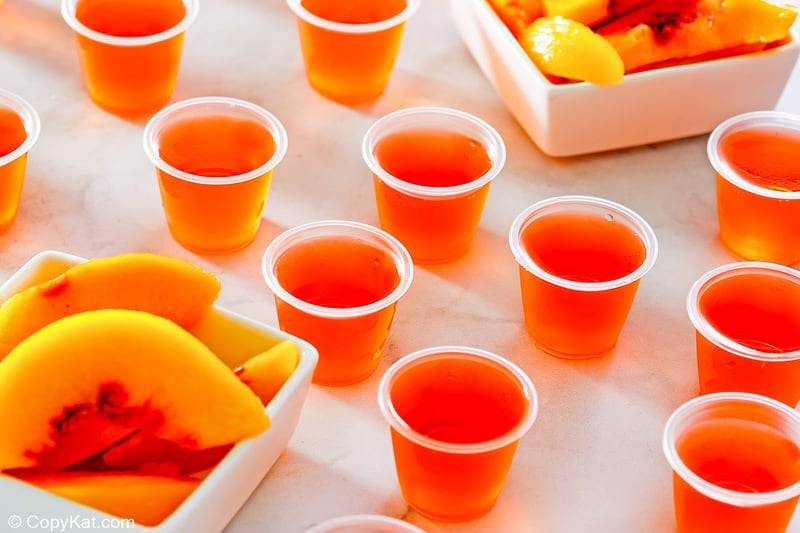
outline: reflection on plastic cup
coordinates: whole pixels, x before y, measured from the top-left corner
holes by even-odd
[[[355,222],[331,220],[308,223],[285,231],[271,242],[264,254],[262,270],[265,281],[274,294],[279,325],[282,330],[306,340],[319,350],[319,358],[312,382],[323,385],[346,385],[362,381],[371,375],[377,367],[390,331],[397,303],[410,286],[413,275],[413,264],[408,253],[399,241],[378,228]]]
[[[152,117],[144,130],[144,150],[156,168],[164,211],[171,234],[179,244],[192,251],[205,254],[229,253],[244,248],[255,238],[266,202],[274,169],[285,155],[288,143],[286,131],[277,118],[259,106],[242,100],[220,97],[205,97],[186,100],[168,106]]]
[[[28,152],[37,140],[40,132],[40,119],[35,109],[26,101],[17,95],[8,91],[0,89],[0,233],[7,231],[15,220],[19,207],[26,169]]]
[[[314,526],[306,531],[306,533],[425,533],[420,528],[402,520],[380,515],[363,514],[359,515],[351,515],[334,518]]]
[[[716,173],[717,208],[720,237],[723,243],[734,256],[740,259],[772,262],[789,265],[800,261],[800,166],[797,155],[800,150],[800,115],[771,111],[761,111],[737,115],[721,123],[709,136],[707,151],[710,162]]]
[[[185,31],[195,20],[198,10],[198,0],[62,0],[61,8],[62,16],[75,33],[79,60],[85,85],[92,100],[102,108],[119,115],[136,115],[154,112],[167,103],[175,87],[182,53]]]
[[[384,92],[390,78],[401,43],[406,23],[420,5],[420,0],[353,0],[346,2],[332,2],[325,0],[286,0],[296,16],[298,33],[308,81],[317,92],[329,99],[346,104],[355,104],[375,99]]]
[[[738,262],[718,267],[708,272],[698,279],[690,290],[687,300],[688,314],[696,330],[696,347],[700,394],[724,391],[741,391],[761,394],[775,399],[794,407],[800,400],[800,272],[786,266],[763,262]]]
[[[585,196],[560,196],[537,202],[519,214],[512,226],[509,235],[510,246],[519,266],[523,310],[529,334],[540,349],[557,356],[569,358],[597,357],[609,352],[616,344],[633,302],[640,280],[654,264],[657,256],[657,241],[654,232],[644,219],[630,209],[608,200]]]
[[[456,346],[441,346],[418,351],[404,357],[393,364],[384,375],[379,386],[378,397],[379,406],[390,427],[397,475],[402,493],[407,503],[420,513],[437,520],[456,521],[473,519],[486,513],[493,506],[505,483],[520,439],[531,427],[537,415],[538,403],[534,385],[522,370],[504,358],[483,350]]]
[[[782,403],[763,396],[747,393],[714,393],[695,398],[679,407],[666,422],[663,437],[663,450],[673,471],[673,484],[675,516],[679,533],[782,533],[786,531],[796,507],[800,490],[800,414]]]
[[[506,153],[503,140],[494,128],[478,118],[458,110],[439,107],[412,107],[393,112],[376,121],[365,134],[362,146],[362,156],[372,173],[377,207],[381,227],[398,238],[408,249],[416,263],[441,263],[457,259],[468,252],[479,225],[491,183],[504,166]]]

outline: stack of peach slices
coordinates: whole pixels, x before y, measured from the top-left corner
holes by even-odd
[[[0,306],[0,472],[76,502],[148,526],[158,525],[177,508],[236,444],[259,435],[271,426],[265,407],[296,367],[299,356],[296,344],[285,340],[233,370],[189,331],[212,307],[222,286],[214,275],[181,260],[153,254],[133,253],[85,261],[49,280],[14,294]]]
[[[770,0],[487,0],[495,12],[537,67],[553,83],[585,81],[601,85],[611,85],[621,83],[625,74],[753,52],[779,45],[791,39],[790,29],[797,16],[797,5]]]

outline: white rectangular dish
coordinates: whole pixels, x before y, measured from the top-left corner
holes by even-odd
[[[509,110],[537,146],[546,154],[552,156],[571,156],[646,144],[707,133],[730,116],[748,111],[773,109],[780,97],[800,53],[797,33],[793,30],[790,42],[759,52],[684,65],[661,68],[627,75],[620,85],[600,86],[589,83],[552,84],[535,66],[515,39],[485,0],[451,0],[451,10],[455,25],[468,49]]]
[[[134,528],[118,526],[122,529],[157,533],[222,530],[246,501],[286,447],[295,429],[310,386],[312,374],[318,358],[316,349],[305,341],[216,306],[192,330],[193,334],[208,345],[228,366],[235,367],[251,357],[288,338],[297,344],[299,355],[298,366],[265,409],[272,426],[259,436],[237,444],[173,513],[156,527],[138,525]],[[120,524],[118,518],[75,503],[0,473],[0,530],[15,526],[14,520],[24,530],[77,519],[77,524]],[[85,259],[60,252],[46,251],[36,255],[0,287],[0,301],[21,290],[53,277]]]

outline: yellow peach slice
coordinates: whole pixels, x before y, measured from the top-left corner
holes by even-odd
[[[136,525],[154,526],[160,523],[172,513],[199,484],[200,480],[189,477],[165,476],[122,471],[120,472],[61,472],[49,474],[20,474],[15,477],[38,487],[78,503],[123,519],[132,519]]]
[[[622,80],[624,73],[624,65],[617,51],[604,39],[582,23],[558,16],[553,17],[542,17],[536,20],[523,31],[519,39],[520,44],[539,70],[548,75],[575,81],[585,81],[601,85],[619,84]]]
[[[243,383],[245,383],[261,400],[265,407],[277,393],[297,366],[299,359],[299,353],[296,344],[289,340],[285,340],[266,351],[254,356],[243,363],[235,372]]]
[[[112,445],[124,428],[142,431],[187,449],[202,449],[233,443],[260,433],[269,427],[269,420],[258,397],[199,340],[170,320],[142,311],[111,309],[83,312],[60,319],[42,328],[17,345],[0,364],[0,470],[27,468],[60,469],[93,456],[99,447]],[[80,431],[81,439],[70,437],[89,419],[96,431]]]
[[[0,306],[0,360],[18,343],[45,325],[65,316],[94,309],[115,308],[142,310],[168,318],[186,329],[197,322],[216,300],[220,289],[220,281],[213,275],[194,265],[175,258],[145,253],[131,253],[94,259],[71,267],[63,274],[13,295]]]

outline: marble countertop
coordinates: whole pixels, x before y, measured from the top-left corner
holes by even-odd
[[[661,451],[662,426],[675,407],[697,394],[693,330],[684,307],[690,284],[708,269],[733,260],[718,242],[712,171],[705,157],[705,136],[568,159],[549,159],[532,144],[480,71],[455,30],[446,0],[426,0],[410,23],[387,93],[370,105],[347,107],[325,100],[312,91],[305,80],[293,18],[284,0],[206,0],[186,37],[183,63],[173,100],[220,94],[252,101],[274,113],[287,126],[289,153],[276,170],[261,230],[249,248],[229,256],[196,257],[173,242],[165,225],[154,170],[142,151],[143,122],[129,122],[96,108],[83,91],[72,34],[61,18],[56,0],[5,0],[0,7],[0,87],[16,92],[33,104],[42,118],[42,134],[31,152],[18,220],[0,239],[0,276],[3,280],[39,251],[52,249],[87,257],[146,250],[193,261],[222,278],[221,305],[271,325],[277,325],[272,296],[260,276],[260,260],[267,243],[284,229],[313,220],[338,217],[377,225],[371,179],[360,153],[361,137],[374,120],[395,109],[415,105],[443,105],[468,111],[490,122],[503,136],[509,153],[504,170],[492,186],[482,224],[469,255],[449,265],[417,268],[414,283],[400,304],[383,360],[376,374],[360,384],[340,388],[312,387],[290,445],[227,528],[229,532],[267,531],[297,533],[325,519],[351,513],[376,513],[403,518],[431,532],[578,533],[587,531],[616,533],[673,532],[671,473]],[[389,433],[376,405],[376,387],[385,368],[400,356],[423,347],[461,343],[500,353],[520,365],[533,379],[541,399],[539,417],[520,445],[510,476],[494,510],[476,521],[449,524],[432,522],[407,508],[395,478]],[[656,265],[644,279],[618,345],[611,355],[590,361],[559,360],[536,349],[524,330],[516,265],[507,244],[507,232],[516,214],[536,200],[561,194],[599,195],[627,205],[647,219],[657,233],[661,250]],[[796,69],[778,109],[800,112],[800,67]]]

